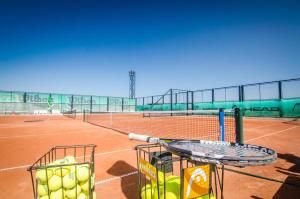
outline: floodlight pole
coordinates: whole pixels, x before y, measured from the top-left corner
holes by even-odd
[[[136,78],[135,74],[136,75],[135,71],[131,70],[129,72],[129,98],[133,99],[134,97],[135,99],[135,86]]]

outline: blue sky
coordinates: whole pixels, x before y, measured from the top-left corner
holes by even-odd
[[[129,81],[128,71],[133,68],[137,73],[136,92],[137,96],[145,96],[163,93],[170,88],[177,88],[193,90],[291,78],[300,77],[300,4],[296,1],[183,1],[147,1],[75,1],[7,1],[7,3],[0,1],[0,90],[34,91],[119,96],[128,96]]]

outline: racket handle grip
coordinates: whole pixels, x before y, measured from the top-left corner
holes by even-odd
[[[145,135],[137,134],[133,133],[129,133],[128,136],[129,139],[137,140],[142,141],[148,142],[150,137]]]

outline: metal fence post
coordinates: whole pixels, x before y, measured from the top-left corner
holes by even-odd
[[[90,110],[92,113],[92,104],[93,106],[92,99],[92,95],[90,98]]]
[[[171,88],[170,90],[170,109],[172,112],[173,108],[173,92]]]
[[[282,105],[281,107],[283,95],[282,94],[282,82],[280,81],[278,81],[278,93],[279,97],[278,95],[280,101],[280,105],[279,112],[281,118],[283,116]]]
[[[109,97],[107,97],[107,112],[109,112]]]

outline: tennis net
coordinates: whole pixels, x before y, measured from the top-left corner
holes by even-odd
[[[69,111],[63,111],[63,115],[70,118],[75,119],[76,117],[76,110],[71,110]]]
[[[195,139],[218,140],[222,140],[234,142],[240,142],[242,130],[241,123],[242,122],[238,109],[233,110],[204,110],[182,111],[161,111],[139,112],[94,112],[84,111],[84,121],[99,126],[115,130],[125,134],[132,133],[144,134],[149,136],[158,137],[180,139]]]

